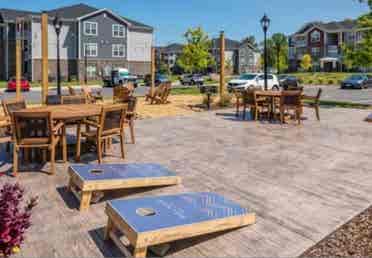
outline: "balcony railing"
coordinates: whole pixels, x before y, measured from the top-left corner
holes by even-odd
[[[331,45],[327,47],[327,56],[330,57],[339,57],[339,47],[336,45]]]

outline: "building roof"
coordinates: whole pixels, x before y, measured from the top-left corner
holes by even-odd
[[[333,31],[350,30],[355,29],[357,26],[357,22],[356,20],[348,19],[344,19],[346,20],[335,22],[337,21],[334,21],[326,23],[318,21],[310,22],[301,27],[302,28],[295,33],[297,34],[301,34],[305,32],[309,29],[313,27],[317,27],[323,30],[328,31]]]
[[[238,50],[240,45],[240,42],[235,40],[230,40],[232,39],[225,38],[225,50],[231,51],[234,50]],[[220,39],[218,38],[214,38],[216,39],[212,39],[212,49],[219,49],[220,47]]]
[[[252,45],[248,39],[244,39],[246,40],[242,40],[241,44],[240,42],[240,47],[248,46],[250,48],[254,51],[259,52],[259,51],[256,47]]]
[[[48,15],[52,17],[58,14],[61,18],[70,19],[76,19],[83,16],[99,11],[100,10],[96,8],[82,3],[63,7],[46,11]],[[10,9],[6,9],[2,8],[4,9],[0,9],[0,17],[5,21],[14,21],[18,17],[23,17],[31,15],[37,16],[41,15],[41,12],[35,12],[20,10]],[[139,28],[152,31],[153,29],[152,27],[125,17],[119,16],[124,20],[128,21],[134,28]]]
[[[157,49],[163,53],[181,53],[183,51],[184,45],[182,44],[177,43],[174,43],[170,44],[166,46],[162,47],[158,47]]]

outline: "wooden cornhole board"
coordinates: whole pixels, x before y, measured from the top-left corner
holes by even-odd
[[[117,200],[109,201],[106,206],[106,213],[108,216],[108,222],[105,232],[105,240],[111,239],[126,256],[130,255],[136,257],[146,257],[148,247],[152,246],[156,246],[173,241],[230,229],[242,227],[251,224],[255,223],[255,214],[247,209],[214,193],[186,193],[186,194],[152,197],[124,200]],[[132,253],[129,251],[128,247],[133,249]]]
[[[161,165],[155,164],[107,164],[95,165],[76,165],[70,166],[68,171],[70,178],[68,188],[80,201],[80,211],[88,209],[91,201],[92,192],[99,191],[119,189],[136,188],[173,185],[181,183],[181,178]],[[74,189],[78,188],[80,194]]]

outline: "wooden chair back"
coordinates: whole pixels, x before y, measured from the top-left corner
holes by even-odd
[[[121,132],[124,128],[125,121],[126,115],[126,105],[118,104],[112,104],[114,105],[103,106],[102,109],[100,119],[100,125],[99,130],[98,132],[99,136],[108,135],[112,133],[114,133]]]
[[[3,100],[2,103],[3,108],[5,116],[10,116],[14,111],[18,111],[22,109],[24,109],[28,106],[26,106],[26,102],[24,98],[23,98],[16,100],[17,99],[9,100]]]
[[[256,104],[256,89],[252,88],[250,88],[246,90],[243,93],[243,103],[247,104],[245,105],[250,105],[252,106]]]
[[[68,86],[69,95],[73,96],[77,95],[76,91],[72,86]]]
[[[47,145],[52,143],[53,131],[53,120],[51,112],[44,112],[16,111],[11,114],[13,130],[13,136],[16,141],[17,145]]]
[[[133,96],[129,99],[128,103],[128,107],[127,111],[133,113],[137,112],[136,111],[138,100],[138,98]]]
[[[172,85],[171,86],[171,82],[168,82],[164,84],[164,88],[162,93],[160,99],[161,104],[163,104],[167,103],[167,100],[170,94]]]
[[[113,88],[113,102],[116,103],[124,103],[128,102],[129,98],[133,95],[131,94],[134,92],[126,87],[122,86],[118,86]]]
[[[282,91],[282,93],[280,99],[280,105],[283,106],[301,106],[302,104],[301,99],[302,101],[302,92],[300,91]]]
[[[61,104],[67,105],[72,104],[85,104],[87,103],[87,99],[85,95],[76,95],[72,96],[62,96],[61,99]]]
[[[316,97],[316,102],[319,103],[320,102],[320,98],[323,90],[320,88],[319,87]]]

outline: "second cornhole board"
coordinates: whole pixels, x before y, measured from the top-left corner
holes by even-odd
[[[133,248],[133,257],[146,257],[148,247],[159,245],[173,241],[230,229],[242,227],[247,225],[255,223],[255,214],[247,209],[214,193],[188,193],[175,195],[109,201],[106,206],[106,213],[108,216],[108,223],[105,232],[105,239],[111,239],[126,255],[130,254],[127,247],[130,246]],[[117,233],[125,235],[126,245],[121,240]]]
[[[68,172],[70,176],[69,186],[68,187],[80,200],[80,211],[85,210],[89,208],[92,192],[97,191],[134,188],[136,188],[173,185],[181,183],[181,178],[161,165],[155,164],[103,164],[99,165],[93,164],[91,165],[74,165],[70,166]],[[75,188],[76,188],[81,192],[78,194]]]

